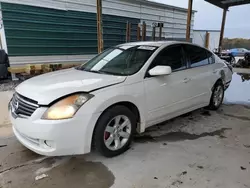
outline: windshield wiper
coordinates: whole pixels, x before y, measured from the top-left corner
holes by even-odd
[[[102,73],[105,73],[110,75],[119,76],[125,76],[125,75],[121,73],[117,73],[106,71],[102,71]]]
[[[95,73],[102,74],[108,74],[102,71],[92,70],[87,70],[83,69],[83,71]]]
[[[81,67],[82,66],[73,67],[77,70],[82,70]]]

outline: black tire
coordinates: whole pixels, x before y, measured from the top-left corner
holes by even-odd
[[[208,107],[210,110],[216,110],[220,107],[222,103],[224,98],[224,94],[225,90],[224,85],[220,79],[219,81],[217,81],[213,88],[212,94],[211,96],[210,103]],[[216,90],[219,88],[217,87],[221,87],[222,89],[222,97],[219,103],[216,103],[215,100]]]
[[[103,113],[99,119],[97,123],[94,131],[93,140],[93,144],[94,148],[104,156],[107,157],[113,157],[121,154],[128,150],[131,143],[133,139],[133,136],[136,130],[136,118],[134,114],[126,107],[121,105],[117,105],[110,108]],[[129,120],[131,124],[131,133],[126,143],[122,148],[115,150],[110,150],[105,144],[104,137],[106,128],[112,120],[113,119],[118,116],[122,116],[126,116]]]

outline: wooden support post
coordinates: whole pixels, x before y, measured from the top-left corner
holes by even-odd
[[[141,39],[141,29],[140,24],[138,24],[137,29],[137,41],[140,41]]]
[[[126,43],[130,40],[128,39],[129,37],[129,22],[127,20],[126,29]]]
[[[191,28],[191,24],[192,12],[193,0],[189,0],[188,7],[187,21],[186,30],[186,41],[189,42],[190,42],[190,36]]]
[[[210,34],[209,32],[208,32],[206,32],[205,41],[205,46],[208,50],[209,48]]]
[[[131,38],[131,23],[127,22],[126,31],[126,42],[130,42]]]
[[[142,31],[142,41],[146,41],[146,24],[147,23],[143,22]]]
[[[159,26],[159,40],[162,40],[162,33],[163,23],[160,23]]]
[[[224,31],[226,19],[227,10],[229,10],[227,8],[223,10],[223,14],[221,26],[221,30],[220,35],[219,44],[218,51],[221,52],[222,48],[222,44],[224,35]]]
[[[131,28],[132,26],[130,22],[129,25],[129,35],[128,39],[129,37],[129,43],[131,40]]]
[[[97,31],[98,47],[98,53],[101,53],[103,50],[103,32],[102,17],[102,0],[98,0],[96,1],[97,3]]]
[[[156,27],[157,26],[153,26],[152,35],[152,41],[155,41]]]

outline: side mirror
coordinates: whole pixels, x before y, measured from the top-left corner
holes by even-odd
[[[150,70],[149,71],[149,75],[153,76],[157,76],[168,75],[172,73],[172,70],[170,66],[157,66],[155,67]]]

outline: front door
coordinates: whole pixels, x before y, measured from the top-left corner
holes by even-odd
[[[147,126],[163,121],[185,109],[188,108],[188,104],[187,100],[189,97],[189,90],[192,88],[189,88],[189,78],[184,74],[187,69],[187,64],[186,59],[183,54],[183,50],[181,45],[172,45],[174,46],[169,46],[162,50],[157,56],[148,69],[149,70],[153,68],[158,65],[165,66],[171,66],[173,72],[169,75],[152,77],[147,74],[144,83],[145,90],[146,96],[147,118]]]

